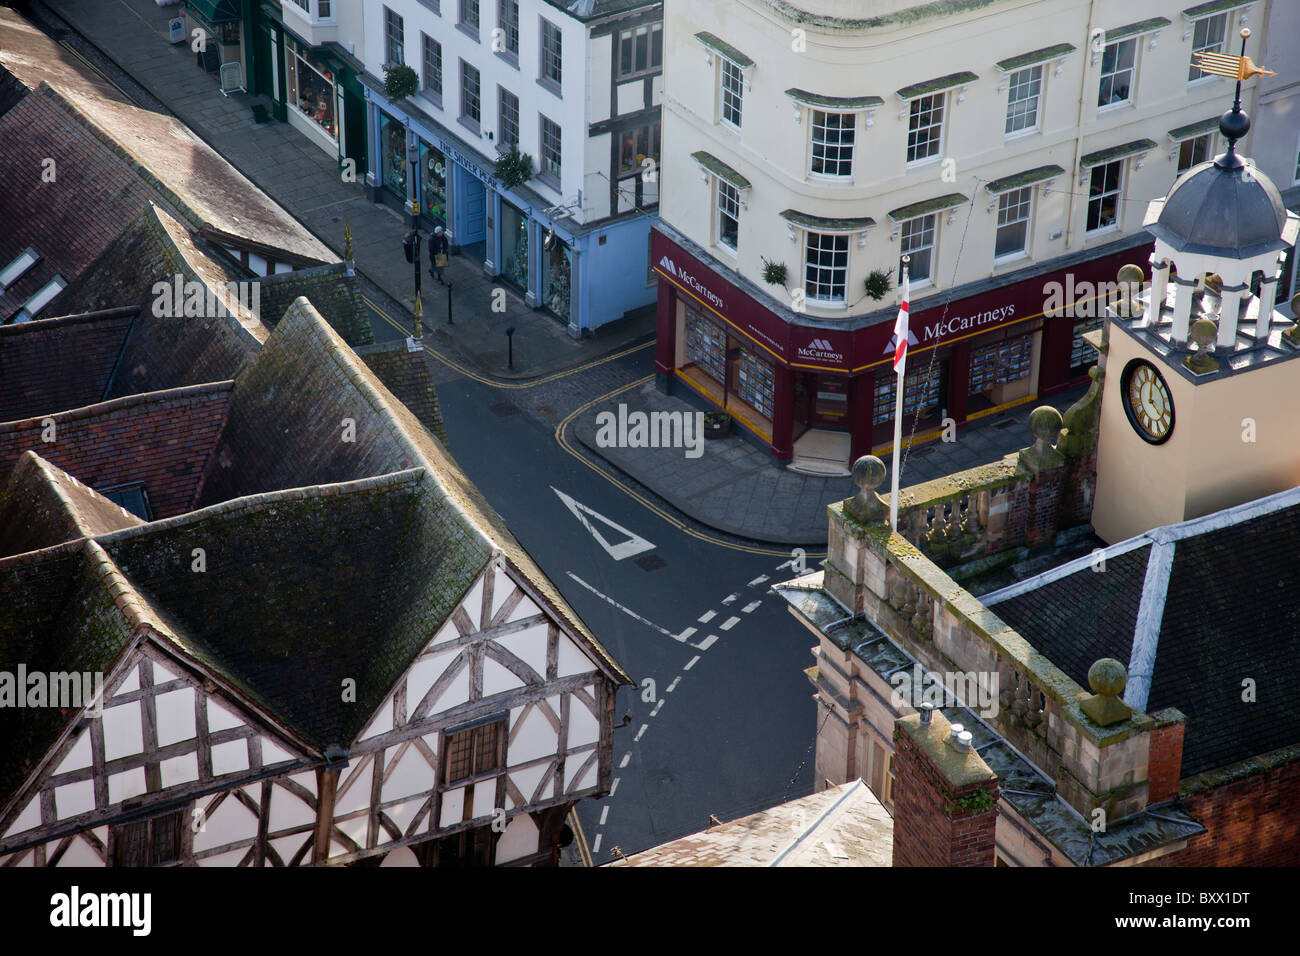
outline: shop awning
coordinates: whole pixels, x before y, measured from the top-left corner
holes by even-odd
[[[216,24],[239,21],[241,17],[241,13],[239,0],[185,0],[185,6],[193,11],[202,19],[211,24]]]

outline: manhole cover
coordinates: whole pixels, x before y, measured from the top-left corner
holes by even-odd
[[[666,566],[667,562],[661,557],[655,554],[649,554],[636,559],[634,563],[638,565],[643,570],[648,572],[656,570]]]
[[[508,402],[500,402],[490,406],[489,409],[493,414],[499,417],[504,417],[519,414],[520,410],[514,403]]]

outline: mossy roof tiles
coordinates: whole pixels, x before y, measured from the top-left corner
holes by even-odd
[[[1073,52],[1076,48],[1071,43],[1061,43],[1042,48],[997,62],[996,67],[1005,72],[1011,72],[1065,56]]]
[[[754,61],[748,56],[710,32],[703,31],[695,34],[695,39],[706,47],[720,54],[743,68],[754,66]]]

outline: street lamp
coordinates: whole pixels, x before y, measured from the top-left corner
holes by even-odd
[[[515,327],[510,327],[505,330],[508,340],[508,368],[513,369],[513,335],[515,332]]]

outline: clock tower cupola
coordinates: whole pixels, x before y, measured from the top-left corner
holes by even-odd
[[[1108,314],[1102,349],[1103,386],[1097,455],[1097,489],[1092,521],[1099,536],[1111,542],[1300,485],[1300,442],[1295,439],[1300,407],[1300,330],[1274,310],[1281,257],[1296,242],[1300,218],[1287,211],[1275,184],[1237,151],[1237,143],[1250,131],[1250,120],[1241,108],[1241,81],[1264,72],[1243,55],[1202,54],[1201,70],[1238,79],[1234,104],[1218,121],[1227,150],[1181,175],[1165,198],[1150,202],[1144,224],[1155,239],[1150,287],[1137,294],[1140,270],[1130,265],[1120,271],[1121,286],[1132,283]]]

